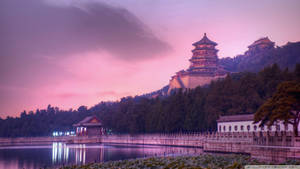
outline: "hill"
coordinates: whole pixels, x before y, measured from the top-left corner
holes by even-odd
[[[158,133],[206,131],[211,131],[216,130],[216,119],[221,115],[246,114],[255,112],[260,105],[275,92],[277,85],[283,81],[296,80],[300,83],[300,64],[298,64],[294,71],[281,70],[276,64],[257,73],[253,73],[245,72],[228,75],[225,79],[214,81],[207,87],[199,87],[189,90],[178,90],[165,97],[148,98],[142,97],[127,97],[115,102],[102,102],[90,108],[82,106],[75,110],[62,110],[49,105],[47,109],[21,113],[21,116],[16,118],[9,117],[5,119],[0,119],[0,137],[35,136],[44,136],[51,135],[53,131],[60,131],[72,129],[72,124],[76,123],[85,117],[91,115],[97,115],[102,121],[105,127],[111,129],[115,133]]]
[[[277,64],[281,69],[285,69],[294,70],[297,63],[300,63],[300,42],[291,43],[290,42],[283,46],[274,48],[274,42],[271,42],[267,37],[259,39],[249,46],[249,50],[246,51],[243,55],[239,55],[233,58],[229,57],[223,58],[218,61],[220,66],[224,68],[227,71],[232,73],[243,72],[258,72],[262,70],[266,67],[272,66],[273,64]],[[159,96],[167,96],[167,92],[164,91],[169,87],[165,85],[165,87],[159,90],[149,93],[141,96],[151,98]],[[259,43],[263,41],[268,46],[261,48],[257,48],[253,49],[252,45],[263,45]]]
[[[233,58],[228,57],[219,60],[219,64],[221,65],[227,70],[231,72],[258,72],[264,68],[270,66],[274,64],[276,64],[282,69],[288,68],[288,69],[292,70],[294,69],[296,64],[300,62],[300,42],[292,43],[290,43],[290,42],[285,45],[281,47],[278,47],[259,51],[249,54],[248,55],[246,51],[244,55],[239,55]]]

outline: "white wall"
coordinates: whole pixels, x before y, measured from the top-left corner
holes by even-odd
[[[266,126],[264,126],[264,130],[263,130],[259,127],[259,123],[255,124],[253,124],[253,121],[239,121],[235,122],[218,122],[218,132],[243,132],[264,131],[268,131],[268,127]],[[283,131],[285,130],[285,126],[284,126],[283,122],[280,122],[276,124],[280,126],[280,130],[278,131]],[[293,127],[290,123],[288,126],[288,130],[286,131],[293,131]],[[270,131],[276,131],[276,126],[274,125],[270,127]],[[247,126],[250,126],[250,130],[247,129]],[[258,129],[254,130],[254,126],[258,127],[256,128]],[[229,131],[229,127],[231,126],[231,131]],[[237,126],[237,130],[235,130],[235,126]],[[299,132],[300,130],[300,126],[298,126]],[[243,130],[242,131],[241,126],[243,126]],[[224,131],[224,127],[225,125],[225,129]],[[220,128],[221,126],[221,130]]]

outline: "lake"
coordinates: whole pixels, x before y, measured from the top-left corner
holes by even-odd
[[[56,167],[65,165],[80,164],[85,164],[93,162],[103,162],[108,161],[129,159],[136,158],[141,158],[155,156],[172,156],[184,154],[202,154],[202,148],[182,147],[163,146],[149,145],[140,145],[118,144],[68,144],[56,142],[51,145],[21,146],[0,147],[0,168],[11,169],[24,168],[29,169],[49,167]]]

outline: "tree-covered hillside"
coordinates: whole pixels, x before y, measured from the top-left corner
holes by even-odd
[[[233,58],[229,57],[219,59],[219,64],[226,70],[230,72],[258,72],[264,68],[276,64],[282,69],[288,68],[290,70],[294,70],[297,63],[300,63],[300,42],[292,43],[288,42],[285,46],[277,47],[276,48],[272,47],[262,50],[258,50],[247,55],[247,50],[244,55],[239,55]],[[157,96],[162,96],[166,95],[169,86],[165,86],[165,87],[161,89],[144,95],[144,96],[149,98]]]
[[[294,69],[296,64],[300,62],[300,42],[295,42],[297,43],[288,43],[285,45],[281,47],[272,48],[267,50],[259,51],[255,53],[248,55],[239,55],[233,58],[228,57],[219,60],[220,65],[221,65],[227,70],[231,72],[242,72],[246,71],[253,72],[257,72],[261,70],[265,67],[270,66],[274,64],[276,64],[282,69],[289,68],[290,70]]]
[[[286,69],[282,70],[276,65],[264,69],[258,73],[237,73],[228,75],[225,79],[213,82],[207,87],[202,88],[200,87],[190,90],[185,91],[181,90],[174,91],[170,96],[153,98],[137,97],[130,97],[124,98],[117,102],[102,102],[88,109],[84,106],[79,107],[78,110],[71,110],[65,111],[49,106],[44,110],[37,110],[34,112],[23,112],[20,117],[14,118],[10,117],[0,120],[0,137],[30,136],[38,136],[51,135],[52,131],[72,129],[72,124],[76,123],[81,120],[86,116],[93,114],[97,115],[102,121],[106,128],[110,128],[114,133],[145,133],[168,132],[186,132],[216,130],[216,120],[220,115],[243,114],[254,113],[261,104],[275,92],[278,84],[284,81],[295,80],[300,82],[300,64],[298,64],[295,70],[291,72]]]

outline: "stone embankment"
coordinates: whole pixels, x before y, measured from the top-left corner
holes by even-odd
[[[112,143],[131,144],[135,144],[154,145],[160,145],[177,146],[181,146],[198,147],[202,148],[205,137],[205,136],[199,133],[194,133],[196,134],[153,134],[133,135],[121,135],[103,136],[102,139],[102,143]]]
[[[78,137],[74,136],[50,137],[29,137],[7,138],[0,138],[0,146],[21,145],[26,145],[47,144],[51,144],[54,142],[77,143],[106,143],[129,144],[133,144],[156,145],[180,146],[198,147],[202,148],[203,146],[204,135],[200,134],[145,134],[135,135],[124,134],[120,135],[106,135],[94,137],[88,137],[82,136]]]
[[[296,137],[290,132],[251,132],[231,133],[216,133],[208,134],[203,144],[203,148],[204,152],[210,152],[233,153],[237,153],[248,154],[252,157],[258,159],[266,161],[276,161],[274,162],[289,160],[300,160],[300,137]]]
[[[0,138],[0,146],[18,146],[37,145],[50,145],[54,142],[76,143],[101,143],[101,137],[85,137],[67,136],[63,136],[59,137],[26,137],[8,138]]]
[[[232,153],[247,154],[254,158],[269,161],[276,161],[274,162],[283,161],[289,159],[295,159],[300,160],[300,137],[295,137],[293,133],[287,132],[236,132],[232,133],[229,132],[225,133],[218,133],[202,134],[198,133],[188,134],[155,134],[133,135],[113,135],[93,137],[78,137],[74,136],[62,137],[43,137],[21,138],[0,138],[0,146],[23,145],[51,144],[55,142],[75,143],[79,144],[84,143],[103,143],[126,144],[158,145],[179,146],[198,147],[205,152]]]

